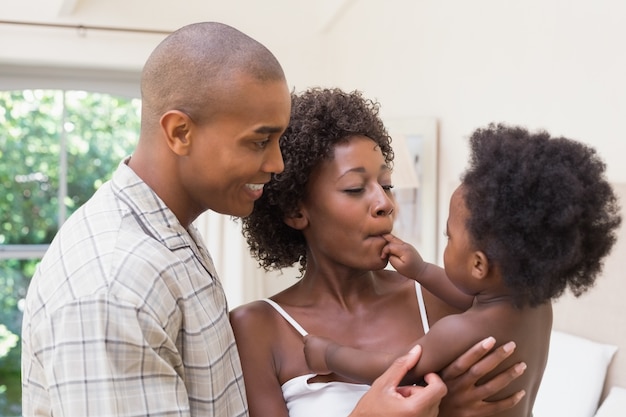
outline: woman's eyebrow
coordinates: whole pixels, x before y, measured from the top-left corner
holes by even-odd
[[[342,173],[338,178],[341,178],[345,176],[350,173],[365,173],[366,171],[364,167],[353,167],[355,168],[351,168]]]
[[[340,178],[350,173],[366,173],[366,171],[365,167],[360,166],[358,167],[351,168],[342,173],[339,177]],[[383,163],[380,167],[382,172],[383,171],[391,171],[391,169],[388,165]]]

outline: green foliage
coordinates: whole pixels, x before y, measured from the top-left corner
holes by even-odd
[[[63,220],[83,204],[112,173],[123,158],[131,153],[138,137],[140,122],[140,100],[80,91],[25,90],[19,91],[0,92],[0,189],[2,193],[0,200],[0,245],[49,244]],[[15,411],[14,399],[18,398],[21,346],[15,340],[21,329],[21,305],[38,260],[28,259],[5,259],[0,261],[0,327],[0,415]],[[65,195],[60,202],[60,190],[66,190]],[[64,171],[60,168],[64,165],[68,168]]]
[[[0,357],[6,356],[11,349],[16,346],[18,341],[19,341],[19,337],[8,330],[6,326],[0,323]]]

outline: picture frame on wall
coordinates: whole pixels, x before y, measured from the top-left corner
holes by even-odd
[[[392,175],[397,206],[397,215],[394,226],[394,233],[400,238],[414,245],[427,262],[438,263],[438,126],[436,118],[418,117],[407,117],[385,120],[392,139],[392,146],[394,150],[394,166]]]

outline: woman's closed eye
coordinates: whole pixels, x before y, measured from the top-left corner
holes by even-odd
[[[350,194],[359,194],[364,192],[365,191],[365,187],[354,187],[352,188],[348,188],[344,189],[344,192]],[[390,193],[394,187],[391,183],[386,185],[380,185],[380,186],[385,192]]]

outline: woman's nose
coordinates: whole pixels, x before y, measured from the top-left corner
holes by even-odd
[[[376,215],[377,217],[390,216],[393,212],[394,208],[393,207],[387,210],[383,209],[380,209],[376,211]]]
[[[374,207],[374,212],[375,216],[379,217],[386,216],[390,216],[393,212],[395,208],[395,202],[392,196],[388,195],[383,189],[383,192],[378,196],[378,200]]]

